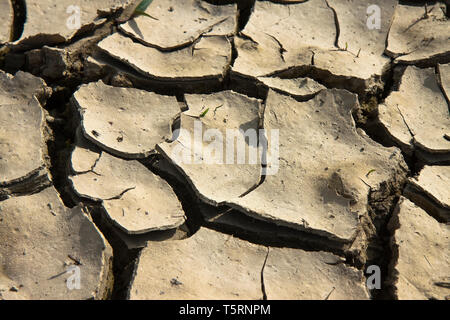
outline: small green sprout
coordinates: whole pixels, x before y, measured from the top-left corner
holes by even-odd
[[[150,18],[151,18],[155,20],[159,20],[151,16],[145,12],[153,0],[144,0],[142,1],[141,1],[134,11],[134,16],[138,16],[143,15]]]
[[[206,110],[199,115],[199,119],[200,118],[206,117],[204,116],[208,113],[209,109],[208,107]]]
[[[374,169],[373,169],[369,170],[369,171],[366,175],[367,178],[371,173],[377,171]]]

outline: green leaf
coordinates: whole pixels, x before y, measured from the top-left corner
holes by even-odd
[[[141,12],[145,12],[146,10],[152,2],[154,0],[144,0],[142,1],[141,1],[139,5],[136,7],[135,11],[136,13]]]
[[[151,16],[145,12],[137,10],[135,10],[134,15],[135,16],[143,15],[144,16],[151,18],[155,20],[159,20],[158,19]]]
[[[209,109],[208,107],[204,112],[201,113],[199,117],[202,118],[203,117],[208,113]]]
[[[366,177],[368,177],[370,173],[377,171],[375,169],[371,169],[366,175]]]

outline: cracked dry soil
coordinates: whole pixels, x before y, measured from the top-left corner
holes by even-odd
[[[137,2],[125,0],[0,0],[0,183],[0,299],[450,299],[450,271],[450,28],[448,1],[344,0],[264,1],[154,0],[146,11],[151,17],[133,14]],[[236,138],[247,142],[225,154],[217,153],[217,137],[226,137],[230,129],[240,129]],[[368,287],[368,266],[380,267],[380,288]],[[200,154],[194,154],[199,163],[184,160],[200,131]],[[252,142],[242,135],[250,129],[264,133]],[[79,287],[74,290],[70,270],[78,269]],[[257,161],[236,161],[242,151]]]

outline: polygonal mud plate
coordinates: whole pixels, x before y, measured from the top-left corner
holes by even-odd
[[[248,115],[250,108],[241,103],[228,103],[232,108],[222,110],[223,98],[217,101],[217,97],[224,96],[226,102],[229,98],[223,93],[209,95],[198,95],[195,104],[186,98],[190,110],[181,116],[181,127],[185,129],[175,142],[158,145],[158,149],[174,164],[187,179],[201,199],[212,205],[228,205],[253,217],[318,235],[343,243],[351,243],[360,227],[360,218],[367,215],[367,202],[369,191],[380,190],[389,184],[395,189],[406,173],[406,166],[398,148],[385,148],[369,139],[362,131],[357,131],[351,115],[358,106],[357,96],[343,90],[323,90],[312,100],[301,103],[289,97],[270,91],[266,103],[264,118],[265,137],[269,142],[267,152],[268,166],[263,172],[266,176],[264,182],[252,189],[252,182],[258,182],[258,168],[247,163],[219,164],[213,161],[211,153],[198,153],[196,157],[210,161],[202,165],[187,162],[182,153],[194,150],[192,139],[196,121],[203,123],[209,128],[218,128],[222,132],[257,120],[257,109]],[[224,148],[223,141],[216,138],[213,143],[203,142],[205,150]],[[194,115],[202,115],[209,107],[209,112],[195,121]],[[230,149],[235,160],[238,154],[236,149]],[[230,151],[225,145],[226,154]]]
[[[145,12],[155,19],[144,16],[138,16],[132,19],[120,26],[121,30],[146,45],[164,50],[172,50],[192,43],[204,34],[209,35],[216,35],[229,36],[234,35],[237,30],[237,19],[238,13],[236,4],[217,6],[201,0],[154,0]]]
[[[332,87],[345,88],[363,94],[381,89],[383,85],[381,78],[389,66],[389,59],[383,55],[386,38],[395,6],[391,0],[363,1],[354,2],[340,1],[311,0],[303,3],[291,4],[278,4],[266,1],[257,1],[249,21],[239,37],[235,39],[238,56],[232,70],[235,75],[246,77],[257,77],[280,74],[292,77],[307,74],[310,70],[316,79],[320,79]],[[374,27],[370,22],[367,12],[375,7],[383,17]]]
[[[0,2],[0,21],[2,21],[2,26],[0,29],[0,45],[7,42],[11,40],[13,29],[13,25],[14,13],[12,5],[12,2],[9,0],[5,0]]]
[[[15,44],[22,48],[26,48],[39,47],[45,44],[50,45],[65,42],[71,39],[76,35],[91,29],[96,26],[103,23],[107,20],[100,17],[98,12],[112,12],[130,5],[130,0],[98,0],[94,1],[86,0],[60,0],[56,1],[50,0],[26,0],[26,20],[21,38]]]
[[[404,195],[416,203],[421,205],[421,207],[426,208],[427,212],[440,220],[446,222],[450,221],[450,166],[425,166],[420,172],[419,176],[416,178],[409,178],[407,186],[404,191]]]
[[[201,199],[214,205],[232,199],[237,198],[247,192],[259,182],[261,171],[261,164],[258,146],[258,128],[260,120],[261,101],[230,91],[223,91],[208,95],[186,95],[186,101],[189,109],[181,114],[181,130],[176,140],[171,143],[166,142],[158,145],[158,150],[178,167],[181,173],[185,175]],[[245,138],[245,133],[249,134],[248,139]]]
[[[126,158],[144,158],[154,152],[155,145],[170,137],[170,125],[174,118],[179,114],[180,110],[176,97],[170,97],[132,88],[119,88],[105,85],[102,81],[82,86],[74,95],[72,100],[81,115],[83,133],[86,138],[103,149],[118,156]]]
[[[432,3],[428,2],[428,6],[424,6],[423,2],[419,5],[398,5],[395,11],[394,19],[392,23],[387,41],[386,53],[390,56],[396,58],[396,61],[401,63],[412,64],[422,63],[433,64],[441,59],[446,60],[450,54],[450,43],[448,37],[448,31],[450,27],[450,22],[441,8],[442,4],[439,2]]]
[[[307,252],[298,249],[278,248],[269,248],[244,241],[232,236],[202,228],[191,237],[185,240],[150,243],[141,253],[136,270],[129,289],[129,299],[249,299],[262,299],[265,291],[268,299],[368,299],[368,294],[364,284],[364,278],[362,272],[344,265],[341,257],[325,252]]]
[[[37,190],[48,183],[47,173],[45,169],[44,154],[44,112],[38,99],[44,102],[49,91],[44,81],[30,74],[19,71],[15,76],[10,75],[0,71],[0,194],[11,194]]]
[[[449,295],[450,271],[450,256],[448,248],[450,247],[450,229],[448,225],[438,223],[423,210],[405,198],[401,198],[389,224],[389,230],[394,234],[390,241],[394,256],[390,267],[391,283],[394,287],[396,298],[403,300],[448,299]]]
[[[174,192],[167,182],[154,174],[142,164],[135,160],[125,160],[114,157],[105,152],[100,153],[86,143],[79,139],[71,157],[72,169],[76,169],[73,175],[69,177],[74,191],[78,196],[101,202],[110,220],[118,227],[128,234],[142,234],[154,231],[173,229],[183,224],[186,219],[180,203]],[[87,163],[86,158],[91,159],[91,163]]]
[[[450,159],[450,116],[447,102],[438,84],[438,79],[434,68],[420,69],[411,65],[404,71],[398,91],[393,91],[379,107],[379,119],[389,135],[400,147],[408,153],[415,149],[419,149],[430,155],[430,159],[426,162],[436,162],[431,158],[434,156],[444,159]]]
[[[87,215],[78,207],[71,209],[65,208],[54,187],[50,187],[36,194],[8,199],[0,203],[0,298],[9,299],[104,299],[112,288],[112,250],[108,243]]]

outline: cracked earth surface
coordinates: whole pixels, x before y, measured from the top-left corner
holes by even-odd
[[[145,12],[152,17],[133,14],[139,1],[117,0],[0,0],[0,179],[0,299],[450,299],[450,38],[449,3],[444,1],[348,0],[261,1],[181,0],[154,0]],[[380,289],[369,288],[368,267],[377,265],[381,272]],[[370,28],[368,7],[379,7],[381,19],[377,28]],[[74,266],[79,272],[81,288],[74,290],[68,284]],[[79,23],[73,26],[78,8],[81,14]]]

